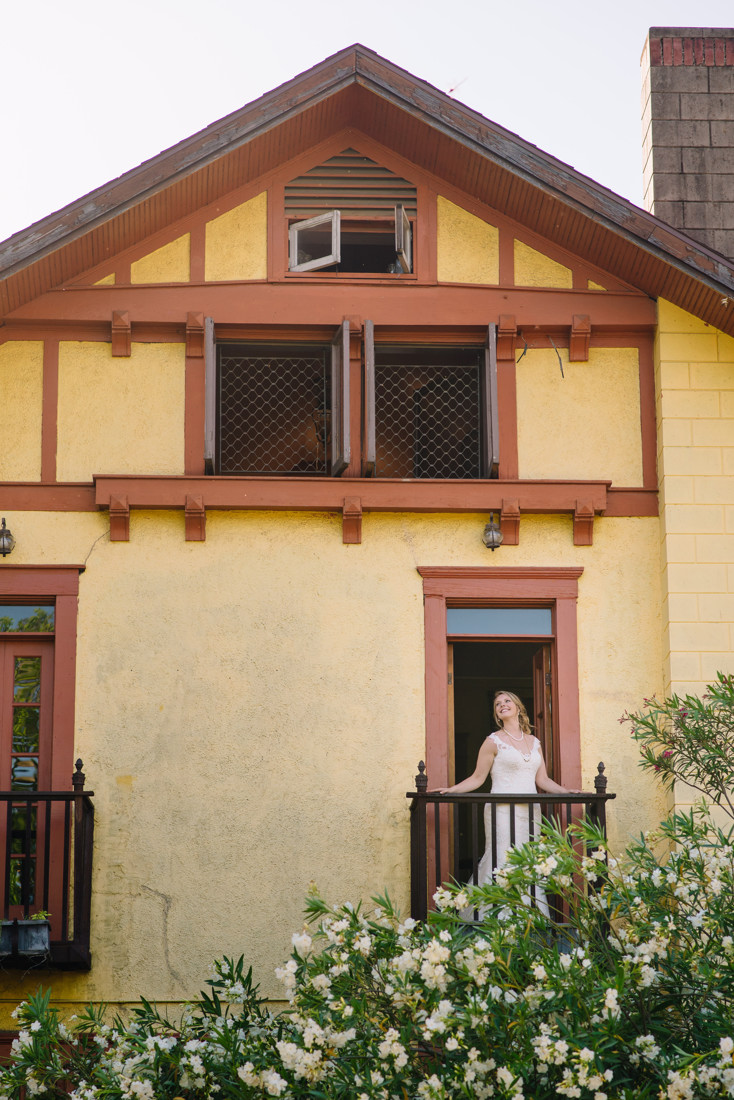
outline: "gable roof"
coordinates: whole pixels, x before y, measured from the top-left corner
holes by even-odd
[[[734,296],[734,264],[568,166],[359,44],[350,46],[256,100],[0,244],[0,311],[8,312],[222,196],[244,182],[272,170],[338,130],[353,126],[382,144],[398,148],[403,157],[555,243],[654,297],[662,296],[721,329],[734,334],[734,308],[728,309],[728,299]]]

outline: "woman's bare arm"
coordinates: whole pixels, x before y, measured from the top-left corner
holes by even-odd
[[[536,786],[538,790],[545,793],[572,794],[584,793],[577,789],[572,790],[559,785],[548,776],[545,762],[541,752],[541,763],[536,773],[535,780]]]
[[[474,772],[464,780],[450,787],[439,789],[438,793],[444,794],[465,793],[475,790],[484,783],[492,768],[497,750],[489,736],[483,743],[479,751]]]

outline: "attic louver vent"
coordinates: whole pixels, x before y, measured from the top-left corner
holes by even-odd
[[[409,218],[416,215],[416,186],[353,149],[347,149],[287,184],[285,188],[285,211],[289,218],[310,218],[327,210],[339,209],[343,216],[354,218],[392,217],[396,204],[402,204]]]

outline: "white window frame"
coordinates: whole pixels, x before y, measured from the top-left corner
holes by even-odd
[[[289,229],[289,270],[300,272],[319,269],[339,263],[341,258],[341,243],[340,210],[333,210],[326,213],[306,220],[293,223]],[[325,256],[300,263],[297,262],[299,247],[299,234],[305,230],[331,224],[331,252]]]
[[[304,272],[323,269],[341,262],[341,211],[336,209],[315,217],[293,223],[289,228],[289,272]],[[397,262],[403,274],[413,274],[412,237],[412,225],[403,204],[397,204],[394,208],[394,244]],[[298,263],[299,245],[299,235],[305,230],[331,224],[331,252],[324,256]]]

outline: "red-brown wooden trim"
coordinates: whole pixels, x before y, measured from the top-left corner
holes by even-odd
[[[79,319],[73,323],[34,321],[16,323],[11,321],[0,328],[0,344],[10,340],[31,340],[54,339],[60,342],[67,341],[80,342],[101,342],[110,344],[110,321],[89,321]],[[185,326],[180,320],[178,324],[170,323],[161,324],[150,322],[135,324],[133,342],[158,343],[171,343],[182,342],[185,338]]]
[[[202,497],[188,494],[185,499],[185,541],[198,541],[202,542],[206,540],[206,513]]]
[[[186,494],[201,495],[206,509],[286,509],[340,511],[347,484],[351,494],[360,496],[363,510],[380,511],[450,512],[482,512],[501,509],[502,499],[517,499],[521,511],[531,513],[574,512],[577,499],[589,500],[596,512],[605,512],[609,487],[606,481],[472,480],[416,480],[355,478],[213,477],[98,475],[95,479],[97,507],[108,508],[111,499],[127,500],[130,507],[157,508],[184,507]]]
[[[0,567],[0,596],[13,598],[45,596],[50,597],[58,595],[77,596],[79,589],[79,574],[84,571],[84,565],[77,564],[67,565],[18,565],[3,563]]]
[[[433,788],[447,784],[449,777],[448,744],[447,647],[446,606],[514,606],[540,603],[552,607],[555,633],[557,682],[556,687],[557,710],[554,728],[559,766],[558,782],[577,789],[581,782],[580,732],[576,610],[579,578],[583,571],[582,567],[517,567],[419,567],[418,571],[423,579],[426,665],[426,762],[429,786]]]
[[[583,362],[588,361],[591,330],[591,321],[589,315],[581,315],[577,314],[573,316],[569,340],[569,362]]]
[[[113,310],[111,325],[111,353],[113,357],[129,357],[131,353],[131,323],[128,311],[120,310]]]
[[[129,541],[129,504],[127,496],[123,494],[111,495],[108,503],[110,526],[110,541]]]
[[[204,314],[200,312],[188,312],[186,322],[186,356],[192,358],[204,358]]]
[[[181,324],[187,313],[196,310],[214,318],[217,323],[249,324],[255,316],[262,325],[281,325],[285,317],[290,325],[334,325],[357,310],[378,325],[455,326],[484,325],[501,314],[514,314],[519,328],[524,326],[542,329],[558,326],[567,333],[574,314],[589,314],[594,330],[653,331],[656,324],[656,304],[650,299],[635,294],[540,288],[504,288],[457,284],[423,285],[398,279],[369,281],[346,277],[328,282],[327,294],[324,281],[291,280],[286,286],[259,281],[135,286],[79,287],[50,291],[8,315],[13,322],[43,321],[47,323],[76,322],[80,315],[88,322],[109,321],[112,309],[128,312],[137,324]]]
[[[74,726],[77,613],[80,574],[84,569],[84,565],[52,566],[4,565],[0,566],[0,597],[20,599],[28,597],[54,599],[56,605],[54,655],[53,744],[51,766],[51,790],[71,790],[72,763],[74,754]]]
[[[643,488],[656,489],[658,485],[657,470],[657,432],[653,348],[650,340],[642,340],[639,344],[640,401],[641,442],[642,446],[642,474]]]
[[[481,512],[501,509],[503,499],[516,499],[522,512],[537,513],[573,512],[578,496],[588,497],[591,486],[599,512],[612,517],[658,516],[658,491],[636,487],[615,487],[606,482],[483,481],[479,482],[407,482],[364,479],[316,479],[208,477],[194,473],[185,477],[98,476],[95,484],[40,484],[32,482],[4,483],[0,494],[2,505],[8,511],[93,511],[107,507],[113,493],[129,495],[133,507],[162,508],[184,508],[186,494],[201,495],[208,509],[290,509],[310,511],[339,511],[346,484],[361,497],[363,510],[426,512]]]
[[[576,502],[573,517],[573,541],[575,546],[589,546],[593,544],[594,507],[592,502],[585,500]]]
[[[608,491],[607,498],[607,506],[603,514],[608,517],[657,517],[659,513],[658,489],[651,489],[635,487],[628,488],[611,486]]]
[[[0,502],[7,511],[97,511],[93,484],[40,484],[33,482],[19,482],[11,483],[5,482],[0,489]]]
[[[42,400],[41,474],[41,481],[47,483],[56,482],[57,431],[58,397],[59,340],[48,336],[44,341],[43,363]]]
[[[503,545],[519,545],[519,540],[520,518],[521,514],[518,499],[504,499],[503,497],[500,515],[500,525],[503,538]]]
[[[342,511],[342,531],[344,544],[361,544],[362,538],[362,510],[360,497],[349,497],[344,499]]]
[[[422,283],[435,283],[437,278],[437,195],[434,189],[419,185],[417,190],[418,200],[418,210],[417,223],[415,227],[416,247],[414,266],[418,280]]]
[[[500,314],[497,327],[497,360],[503,360],[508,359],[514,361],[515,359],[517,339],[517,325],[515,317],[509,314]]]
[[[0,1030],[0,1064],[5,1065],[11,1061],[11,1049],[13,1041],[19,1036],[19,1031],[4,1030]]]

